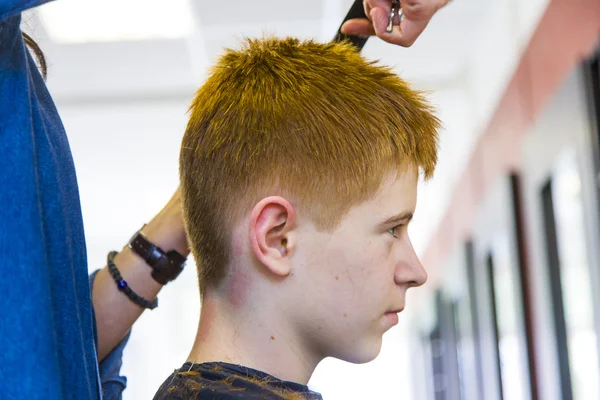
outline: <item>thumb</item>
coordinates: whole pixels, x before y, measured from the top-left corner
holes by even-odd
[[[385,33],[389,20],[389,11],[381,7],[373,7],[370,11],[370,17],[376,34],[381,37],[381,34]]]

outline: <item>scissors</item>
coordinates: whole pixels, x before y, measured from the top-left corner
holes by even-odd
[[[404,18],[404,14],[402,9],[400,0],[392,0],[391,10],[389,15],[388,24],[385,32],[391,33],[395,24],[396,26],[396,17],[398,20],[398,26]]]

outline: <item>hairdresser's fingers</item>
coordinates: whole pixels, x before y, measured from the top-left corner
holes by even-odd
[[[388,23],[389,13],[378,7],[372,9],[370,15],[372,20],[364,19],[352,19],[343,24],[342,29],[342,33],[349,35],[364,36],[371,36],[376,35],[383,40],[390,43],[406,47],[410,47],[427,26],[427,22],[420,21],[416,23],[407,19],[401,22],[401,26],[397,25],[393,27],[393,31],[389,34],[386,30]]]
[[[341,29],[342,33],[347,35],[362,36],[375,36],[375,31],[373,25],[370,20],[366,19],[350,19],[343,24]]]
[[[423,31],[435,13],[449,2],[449,0],[404,0],[401,2],[403,12],[405,17],[400,26],[395,26],[392,32],[388,33],[386,30],[389,20],[389,16],[391,8],[391,0],[364,0],[364,8],[370,20],[362,19],[355,19],[347,21],[342,27],[342,32],[346,34],[357,35],[376,35],[386,42],[406,47],[411,46]]]
[[[375,35],[375,31],[371,22],[369,18],[355,18],[347,21],[343,24],[341,28],[341,32],[347,35],[364,36],[371,36]],[[364,13],[368,17],[370,16],[371,6],[368,0],[363,0]]]
[[[386,28],[388,24],[389,13],[380,7],[376,7],[371,10],[371,15],[376,35],[383,40],[389,43],[399,45],[405,47],[410,47],[424,30],[428,24],[429,20],[420,19],[415,21],[410,19],[405,15],[405,19],[398,25],[393,26],[392,32],[387,32]]]

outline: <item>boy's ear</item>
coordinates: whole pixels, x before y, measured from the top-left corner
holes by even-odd
[[[252,252],[259,262],[265,266],[268,272],[280,277],[286,277],[291,271],[291,264],[289,258],[293,250],[295,245],[293,229],[296,223],[296,216],[295,211],[291,204],[284,198],[277,196],[272,196],[263,199],[255,205],[252,210],[250,222],[250,235]]]

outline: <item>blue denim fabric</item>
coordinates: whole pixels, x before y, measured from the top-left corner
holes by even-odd
[[[100,399],[100,390],[96,353],[93,338],[93,325],[85,241],[76,175],[67,138],[55,106],[34,61],[25,46],[20,29],[21,11],[43,1],[16,1],[0,0],[0,263],[2,274],[0,287],[0,399]]]
[[[2,276],[0,282],[0,399],[98,400],[102,397],[94,334],[94,323],[87,267],[86,248],[76,175],[68,141],[59,115],[43,80],[22,38],[21,26],[21,11],[47,2],[43,0],[0,0],[0,268]],[[123,382],[116,372],[120,363],[121,347],[103,363],[107,397],[119,395]]]

